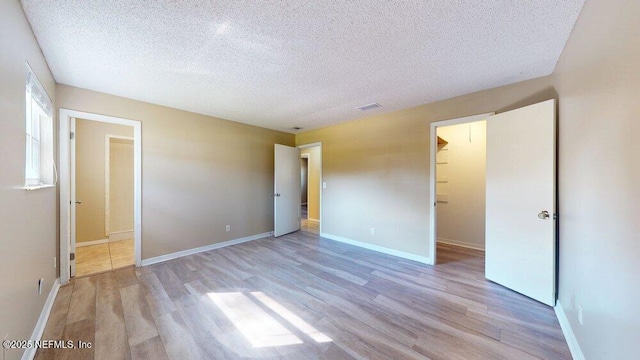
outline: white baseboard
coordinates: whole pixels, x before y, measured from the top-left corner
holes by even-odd
[[[86,241],[80,242],[76,242],[76,247],[80,247],[87,246],[103,244],[107,243],[111,240],[107,239],[99,239],[101,240]]]
[[[41,339],[48,320],[49,316],[60,286],[60,280],[58,277],[54,282],[37,322],[33,332],[30,338],[30,340],[36,341]],[[29,360],[33,359],[36,353],[36,349],[32,347],[25,350],[22,357],[23,360]]]
[[[466,242],[455,240],[448,239],[444,238],[439,238],[438,237],[437,242],[445,244],[457,246],[471,249],[484,251],[485,249],[484,245],[471,244]]]
[[[111,233],[110,233],[108,237],[110,242],[120,241],[121,240],[134,239],[134,231],[132,230],[128,230],[126,231],[122,231]]]
[[[213,244],[201,247],[185,250],[172,253],[151,258],[142,260],[141,265],[145,266],[162,262],[185,256],[203,252],[229,246],[238,244],[263,238],[268,237],[273,235],[273,231],[254,235]]]
[[[321,233],[320,236],[324,238],[348,244],[374,251],[398,257],[415,261],[426,264],[431,264],[431,260],[429,258],[409,253],[388,248],[377,245],[349,239],[342,237],[325,233]]]
[[[579,344],[564,310],[561,304],[558,300],[554,309],[560,325],[566,340],[572,356],[574,360],[585,360],[584,354],[583,354]]]

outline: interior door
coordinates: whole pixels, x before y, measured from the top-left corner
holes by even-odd
[[[301,184],[300,161],[300,151],[298,148],[275,144],[274,179],[274,236],[279,236],[296,231],[300,229],[300,188]]]
[[[70,145],[70,221],[70,225],[69,234],[70,234],[68,247],[69,251],[69,273],[71,278],[76,276],[76,263],[75,259],[76,247],[76,205],[80,203],[76,197],[76,144],[75,140],[76,128],[76,118],[70,118],[70,133],[71,133],[69,145]]]
[[[485,272],[486,278],[553,307],[556,299],[556,226],[555,222],[556,200],[556,133],[555,100],[551,100],[492,116],[487,120],[486,183],[486,235]]]

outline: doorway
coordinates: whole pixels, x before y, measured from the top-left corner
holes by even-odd
[[[125,125],[107,123],[75,118],[75,177],[76,215],[75,227],[76,241],[76,271],[72,276],[85,276],[133,265],[134,261],[133,227],[134,223],[133,208],[134,201],[133,194],[134,185],[133,158],[133,127]]]
[[[61,218],[60,269],[61,283],[67,283],[71,277],[88,275],[132,265],[140,266],[141,250],[141,123],[136,121],[70,110],[60,109],[60,180]]]
[[[303,220],[308,218],[308,185],[309,181],[308,177],[309,171],[309,158],[308,154],[301,154],[300,169],[301,174],[300,179],[301,177],[301,214],[300,218]]]
[[[486,120],[482,120],[460,124],[436,127],[437,142],[436,163],[436,234],[437,250],[447,250],[444,252],[436,251],[436,264],[442,264],[457,258],[454,254],[466,254],[477,258],[476,262],[482,264],[484,260],[485,236],[485,193],[486,177],[485,173],[486,161]]]
[[[485,119],[494,113],[488,113],[455,119],[436,122],[431,124],[431,171],[430,192],[433,203],[433,210],[430,220],[431,229],[430,238],[430,250],[432,266],[456,258],[457,250],[463,249],[476,250],[469,252],[475,257],[484,255],[481,251],[484,247],[484,171],[483,167],[486,160],[486,136],[483,129],[486,125]],[[467,197],[472,195],[474,206],[468,208]],[[470,188],[467,181],[470,174],[475,180]],[[446,255],[438,256],[438,248],[446,250]],[[469,162],[476,162],[471,170],[467,167]],[[472,150],[481,150],[481,156],[477,156]],[[473,219],[470,225],[467,221],[469,215]]]
[[[315,143],[298,146],[301,154],[300,163],[301,194],[300,225],[301,230],[316,234],[320,234],[321,224],[321,209],[322,187],[322,148],[321,143]]]

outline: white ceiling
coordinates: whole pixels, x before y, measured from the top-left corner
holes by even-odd
[[[24,10],[57,82],[278,130],[293,132],[292,127],[299,126],[307,130],[376,114],[385,113],[434,101],[551,74],[585,0],[446,0],[400,1],[378,0],[356,1],[250,1],[228,0],[217,1],[135,0],[22,0]],[[355,107],[378,102],[383,107],[365,112]]]

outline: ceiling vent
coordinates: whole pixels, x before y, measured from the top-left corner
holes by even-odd
[[[302,129],[304,128],[297,126],[295,126],[290,129],[293,130],[297,131]]]
[[[379,108],[382,106],[377,103],[372,103],[370,104],[369,104],[357,107],[357,109],[358,109],[362,111],[367,111],[372,109]]]

